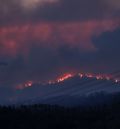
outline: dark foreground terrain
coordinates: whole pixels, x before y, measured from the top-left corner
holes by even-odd
[[[73,108],[65,108],[56,106],[44,105],[20,106],[22,107],[0,107],[0,129],[120,129],[120,102],[116,102],[118,103],[111,103],[110,105],[106,105],[90,107],[85,108],[81,107]]]

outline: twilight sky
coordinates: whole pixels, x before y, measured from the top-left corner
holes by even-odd
[[[64,73],[69,72],[80,72],[107,73],[114,70],[119,69],[120,63],[120,57],[119,59],[120,51],[120,0],[0,0],[0,61],[9,63],[7,66],[0,65],[0,87],[14,87],[18,84],[30,80],[40,81],[52,79]]]

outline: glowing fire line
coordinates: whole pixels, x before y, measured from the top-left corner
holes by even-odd
[[[75,76],[79,76],[81,78],[87,78],[85,77],[90,78],[95,78],[97,80],[104,80],[111,81],[115,83],[120,83],[120,80],[118,79],[107,76],[100,75],[88,74],[81,73],[75,74],[68,73],[66,74],[62,75],[64,76],[59,77],[55,80],[51,80],[43,84],[45,85],[50,84],[48,85],[60,83],[64,82],[64,81],[69,79]],[[37,83],[38,84],[42,84],[44,83],[40,83],[32,81],[27,81],[23,84],[21,84],[17,86],[17,89],[23,89],[28,87],[32,87],[33,85],[33,84]]]

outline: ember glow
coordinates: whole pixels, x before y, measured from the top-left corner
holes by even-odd
[[[120,83],[119,74],[115,77],[105,74],[120,68],[120,35],[120,4],[119,0],[52,0],[4,0],[0,0],[0,62],[7,62],[8,65],[0,65],[0,88],[4,89],[5,87],[7,93],[7,91],[15,89],[22,89],[34,86],[35,84],[42,85],[53,85],[58,83],[60,84],[78,75],[81,79],[86,77],[91,79],[112,81],[116,83]]]
[[[62,82],[74,76],[71,74],[66,74],[61,77],[57,79],[58,84],[60,82]]]
[[[120,80],[115,78],[113,78],[107,75],[98,75],[87,73],[81,73],[75,74],[71,73],[68,73],[64,74],[56,79],[54,80],[50,80],[47,82],[42,82],[44,83],[40,82],[32,81],[28,81],[24,83],[17,86],[16,85],[16,89],[22,89],[30,87],[34,86],[33,85],[33,84],[48,85],[50,85],[64,82],[65,81],[76,76],[79,76],[81,78],[89,78],[93,79],[91,78],[98,80],[103,80],[110,81],[116,83],[120,83]]]
[[[32,87],[32,85],[36,82],[30,81],[26,81],[26,82],[22,84],[18,84],[16,87],[16,89],[22,89],[30,87]]]
[[[96,78],[96,80],[103,80],[112,81],[116,83],[120,83],[120,80],[113,77],[111,76],[113,75],[100,75],[90,74],[86,74],[82,73],[84,74],[81,73],[77,74],[81,77],[79,78],[85,78],[83,77],[92,78]]]

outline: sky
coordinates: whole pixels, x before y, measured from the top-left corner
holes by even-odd
[[[29,80],[38,81],[45,81],[56,78],[58,76],[68,72],[73,73],[79,72],[102,73],[108,73],[117,69],[119,69],[120,63],[119,55],[120,55],[120,0],[0,0],[0,61],[2,65],[0,65],[0,88],[15,88],[19,84]]]

